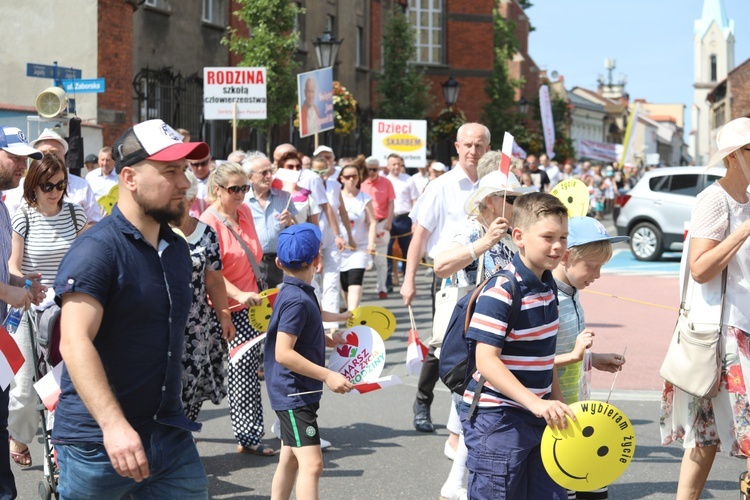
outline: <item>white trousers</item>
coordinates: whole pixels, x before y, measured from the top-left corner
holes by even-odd
[[[323,311],[338,313],[340,305],[340,277],[341,255],[340,251],[333,244],[332,246],[321,249],[323,268],[323,274],[316,274],[313,283],[316,295],[321,305]],[[338,323],[334,322],[324,322],[323,324],[325,329],[338,328]]]

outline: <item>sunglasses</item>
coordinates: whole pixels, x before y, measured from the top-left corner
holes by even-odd
[[[323,175],[327,174],[328,170],[327,167],[326,169],[318,170],[313,170],[313,172],[319,175]]]
[[[505,202],[511,205],[513,205],[518,197],[517,195],[507,195],[505,198]],[[499,198],[503,197],[503,193],[501,192],[496,192],[491,196]]]
[[[262,177],[273,174],[272,173],[272,169],[268,169],[258,172],[259,171],[254,171],[252,172],[259,175]]]
[[[244,194],[250,191],[251,186],[246,184],[247,185],[237,186],[231,186],[227,187],[219,185],[220,188],[224,189],[229,193],[235,195],[240,193],[240,192]]]
[[[376,171],[377,171],[380,169],[376,167],[374,168],[368,168],[367,170],[371,172]]]
[[[62,180],[55,184],[47,182],[39,184],[39,188],[45,193],[49,193],[56,189],[59,191],[63,191],[66,189],[67,183],[65,180]]]
[[[346,180],[357,179],[359,175],[353,174],[349,175],[342,175],[341,177]]]
[[[207,166],[210,160],[208,159],[201,162],[189,162],[190,166],[194,168],[197,167],[202,167]]]

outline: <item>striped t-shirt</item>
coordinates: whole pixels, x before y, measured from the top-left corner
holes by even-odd
[[[42,273],[41,284],[52,288],[61,261],[79,232],[86,224],[87,220],[84,210],[80,205],[64,202],[62,208],[56,215],[49,217],[43,215],[34,208],[25,204],[17,210],[12,219],[13,231],[24,238],[24,252],[21,270],[23,274],[34,272]],[[72,221],[70,207],[72,205],[76,220]],[[26,216],[28,216],[28,228]]]
[[[554,278],[550,271],[544,271],[541,281],[525,266],[518,253],[506,268],[514,274],[517,284],[517,294],[522,298],[521,309],[512,331],[507,331],[507,322],[513,298],[507,277],[501,276],[493,278],[479,295],[467,334],[467,338],[502,349],[500,359],[522,385],[540,398],[549,399],[552,387],[558,319],[558,308]],[[525,408],[499,391],[486,381],[478,403],[478,412],[498,411],[503,406]],[[476,371],[463,396],[464,403],[471,404],[480,374]]]

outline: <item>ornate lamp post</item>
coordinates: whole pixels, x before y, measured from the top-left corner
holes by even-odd
[[[442,87],[444,98],[446,105],[449,109],[457,102],[460,88],[460,83],[454,79],[453,75],[450,75],[449,79],[442,83]]]
[[[318,67],[320,69],[334,66],[340,46],[343,41],[335,38],[328,27],[326,28],[322,35],[312,42],[315,48],[315,51]]]

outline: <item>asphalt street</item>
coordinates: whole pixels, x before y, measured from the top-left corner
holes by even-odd
[[[385,306],[393,312],[398,322],[397,332],[386,342],[387,358],[383,375],[398,375],[404,384],[363,395],[339,395],[325,391],[320,411],[321,436],[333,443],[333,447],[324,452],[325,468],[320,488],[322,498],[366,499],[436,499],[452,464],[443,454],[450,397],[446,389],[439,383],[431,412],[438,431],[433,434],[417,433],[412,426],[412,406],[417,379],[406,375],[405,359],[408,328],[408,313],[397,293],[384,300],[378,300],[374,294],[365,294],[365,303]],[[630,466],[610,488],[610,499],[674,499],[682,450],[678,445],[661,446],[659,435],[659,394],[652,385],[645,387],[638,381],[623,385],[627,371],[623,371],[609,400],[630,418],[636,433],[636,451]],[[210,497],[218,499],[246,499],[269,498],[277,459],[237,454],[226,404],[216,406],[207,404],[200,415],[204,428],[195,438],[210,480]],[[613,324],[627,330],[629,366],[635,372],[648,371],[650,381],[658,384],[659,353],[643,367],[635,363],[635,346],[642,343],[648,352],[654,332],[641,327],[629,328],[636,318],[651,324],[662,322],[672,329],[674,312],[658,307],[641,307],[636,314],[618,303],[584,303],[588,321],[599,325],[600,337],[606,338]],[[738,473],[743,469],[743,461],[718,455],[702,498],[737,498]],[[664,277],[652,277],[647,269],[635,282],[624,282],[618,274],[605,274],[591,289],[602,291],[614,290],[622,296],[642,296],[643,291],[665,286],[668,294],[675,295]],[[34,443],[32,450],[34,465],[25,471],[13,466],[21,499],[38,498],[37,486],[43,475],[41,464],[41,445]],[[429,275],[423,269],[418,278],[418,297],[413,308],[419,333],[426,341],[430,327]],[[606,401],[613,376],[606,374],[595,379],[594,399]],[[267,401],[264,388],[264,412],[266,419],[267,443],[277,446],[280,442],[269,434],[273,415]],[[623,335],[610,335],[619,350]],[[372,286],[374,273],[368,273],[367,281]]]

